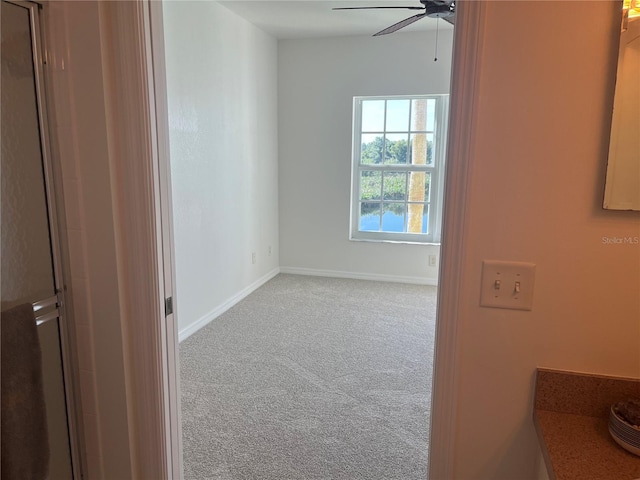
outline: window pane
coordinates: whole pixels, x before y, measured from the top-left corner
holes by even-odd
[[[360,203],[360,210],[359,231],[380,231],[380,203]]]
[[[362,132],[380,132],[384,131],[384,124],[385,100],[364,100],[362,103]]]
[[[428,99],[427,102],[427,130],[433,132],[435,128],[435,115],[436,99]]]
[[[428,201],[427,190],[428,192],[428,185],[430,182],[430,174],[426,172],[409,172],[409,177],[408,202],[423,202]]]
[[[378,164],[382,163],[382,159],[384,142],[384,137],[376,134],[361,134],[361,164]]]
[[[405,232],[405,203],[388,203],[383,203],[382,231],[387,232]]]
[[[383,178],[383,200],[389,200],[404,201],[406,197],[407,183],[407,174],[404,172],[385,172]]]
[[[408,201],[413,202],[430,202],[430,196],[431,172],[409,172],[409,196]]]
[[[435,127],[436,99],[415,99],[412,101],[411,116],[411,131],[428,131],[433,132]]]
[[[426,233],[430,233],[429,230],[429,217],[430,205],[428,204],[424,206],[423,221],[423,228],[422,232],[426,234]]]
[[[411,131],[427,131],[427,99],[412,99],[411,116]]]
[[[381,196],[382,182],[381,172],[377,171],[361,171],[360,188],[360,201],[380,200]]]
[[[428,230],[429,205],[422,203],[409,203],[407,206],[407,233],[429,233]]]
[[[411,164],[433,165],[433,134],[413,134],[410,136],[409,153],[409,160]]]
[[[408,146],[408,134],[387,134],[386,137],[385,164],[407,164]]]
[[[386,131],[397,132],[401,132],[408,131],[409,119],[409,115],[410,99],[404,99],[402,100],[388,100],[387,103]]]
[[[425,182],[425,193],[424,198],[425,202],[429,202],[431,201],[430,196],[431,174],[432,173],[427,172],[426,171]]]

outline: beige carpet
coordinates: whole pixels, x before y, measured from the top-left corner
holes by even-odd
[[[436,296],[436,287],[280,274],[180,345],[185,479],[338,479],[423,480],[427,478],[428,443]]]

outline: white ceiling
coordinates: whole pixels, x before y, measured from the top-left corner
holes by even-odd
[[[321,1],[303,0],[274,1],[270,0],[230,0],[218,2],[277,38],[282,39],[355,35],[371,35],[410,16],[420,13],[421,11],[388,9],[343,11],[332,11],[333,7],[370,6],[421,6],[418,0],[327,0]],[[405,32],[431,30],[436,28],[437,20],[426,17],[401,30]],[[453,28],[448,22],[440,20],[438,28],[449,30]]]

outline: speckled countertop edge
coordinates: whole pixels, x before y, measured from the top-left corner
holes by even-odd
[[[640,477],[640,459],[618,447],[608,435],[607,422],[610,406],[614,403],[625,398],[634,397],[640,398],[640,379],[586,374],[539,368],[537,372],[534,415],[534,424],[539,437],[544,460],[551,480],[590,478],[598,471],[598,478],[616,480],[624,478],[633,479]],[[582,439],[589,445],[591,452],[583,458],[579,457],[585,446],[577,443],[585,433],[593,437]],[[612,471],[610,466],[612,454],[622,477]],[[602,459],[598,458],[598,453],[602,453]]]
[[[582,415],[608,418],[610,406],[614,403],[629,397],[640,397],[640,379],[585,374],[546,369],[538,369],[536,382],[535,409]]]

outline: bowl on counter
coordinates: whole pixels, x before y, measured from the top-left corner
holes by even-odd
[[[611,407],[609,418],[609,431],[613,439],[623,448],[631,453],[640,456],[640,424],[640,400],[633,399],[624,401],[618,402]]]

